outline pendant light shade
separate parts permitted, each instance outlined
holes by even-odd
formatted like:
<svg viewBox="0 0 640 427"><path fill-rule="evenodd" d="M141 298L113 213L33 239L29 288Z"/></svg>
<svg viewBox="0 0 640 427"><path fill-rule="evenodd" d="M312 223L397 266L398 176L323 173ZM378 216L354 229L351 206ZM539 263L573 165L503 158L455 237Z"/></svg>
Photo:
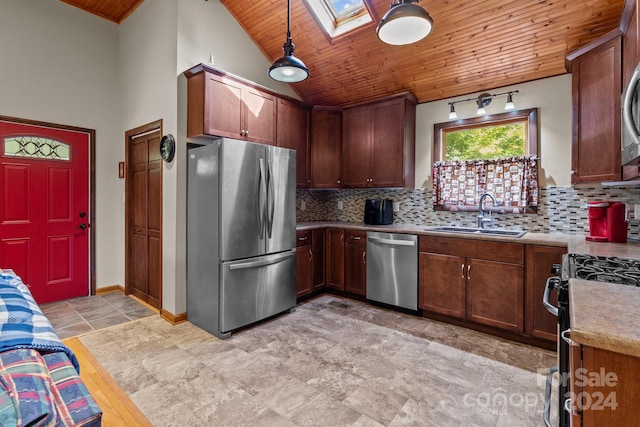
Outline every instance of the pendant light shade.
<svg viewBox="0 0 640 427"><path fill-rule="evenodd" d="M433 21L428 13L421 7L415 4L419 0L398 0L398 3L392 3L391 8L383 17L378 26L376 31L379 39L385 43L392 45L404 45L414 43L428 36L433 31Z"/></svg>
<svg viewBox="0 0 640 427"><path fill-rule="evenodd" d="M291 83L299 82L305 80L309 75L309 71L302 61L294 56L294 52L295 46L292 41L290 30L291 8L290 0L287 1L288 8L287 23L287 39L283 46L284 56L274 61L269 70L269 76L276 81Z"/></svg>

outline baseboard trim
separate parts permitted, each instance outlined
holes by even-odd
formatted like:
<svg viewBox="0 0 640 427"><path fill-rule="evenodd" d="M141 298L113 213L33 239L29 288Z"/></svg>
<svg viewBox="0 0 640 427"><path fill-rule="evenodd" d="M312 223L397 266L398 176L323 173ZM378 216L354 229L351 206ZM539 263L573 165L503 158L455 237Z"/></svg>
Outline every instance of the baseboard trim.
<svg viewBox="0 0 640 427"><path fill-rule="evenodd" d="M175 315L172 313L164 309L163 308L160 312L161 317L170 323L175 325L187 321L187 313L181 313L177 315Z"/></svg>
<svg viewBox="0 0 640 427"><path fill-rule="evenodd" d="M153 311L156 313L160 313L160 310L157 308L149 304L143 300L137 297L133 294L129 294L128 296L133 299L140 304Z"/></svg>
<svg viewBox="0 0 640 427"><path fill-rule="evenodd" d="M124 287L121 285L111 285L113 286L102 287L97 289L96 291L96 295L99 295L116 291L118 291L124 294Z"/></svg>

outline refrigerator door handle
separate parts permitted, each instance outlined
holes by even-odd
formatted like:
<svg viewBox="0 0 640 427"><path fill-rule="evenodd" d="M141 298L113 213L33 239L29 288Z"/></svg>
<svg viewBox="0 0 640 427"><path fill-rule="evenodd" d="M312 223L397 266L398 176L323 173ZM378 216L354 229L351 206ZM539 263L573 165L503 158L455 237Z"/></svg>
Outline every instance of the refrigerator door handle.
<svg viewBox="0 0 640 427"><path fill-rule="evenodd" d="M260 267L264 266L271 265L278 263L295 256L295 251L292 251L284 253L274 256L267 259L258 260L239 263L231 264L229 267L230 270L236 270L252 268Z"/></svg>
<svg viewBox="0 0 640 427"><path fill-rule="evenodd" d="M275 202L275 188L273 183L272 162L273 161L269 160L268 165L268 190L267 205L268 211L267 215L268 219L268 237L272 239L272 234L274 218Z"/></svg>
<svg viewBox="0 0 640 427"><path fill-rule="evenodd" d="M259 179L257 215L258 221L258 225L259 233L260 237L264 236L264 231L265 223L264 225L265 200L267 193L266 184L265 182L267 178L265 169L264 160L263 158L259 158Z"/></svg>

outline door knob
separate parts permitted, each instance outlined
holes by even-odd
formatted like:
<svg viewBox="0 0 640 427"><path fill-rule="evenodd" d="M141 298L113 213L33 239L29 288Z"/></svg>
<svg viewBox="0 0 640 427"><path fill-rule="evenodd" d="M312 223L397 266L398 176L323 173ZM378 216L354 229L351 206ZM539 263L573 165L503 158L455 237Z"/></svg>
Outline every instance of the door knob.
<svg viewBox="0 0 640 427"><path fill-rule="evenodd" d="M83 211L79 213L79 217L82 218L84 218L86 215L87 214Z"/></svg>
<svg viewBox="0 0 640 427"><path fill-rule="evenodd" d="M84 224L80 224L79 228L82 229L86 229L87 227L87 225L83 223Z"/></svg>

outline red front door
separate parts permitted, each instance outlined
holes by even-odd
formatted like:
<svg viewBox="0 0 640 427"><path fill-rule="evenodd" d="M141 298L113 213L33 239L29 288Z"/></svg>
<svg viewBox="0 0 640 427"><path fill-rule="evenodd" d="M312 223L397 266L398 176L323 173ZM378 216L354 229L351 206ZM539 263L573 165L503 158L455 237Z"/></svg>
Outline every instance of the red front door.
<svg viewBox="0 0 640 427"><path fill-rule="evenodd" d="M89 185L88 166L90 137L88 133L9 122L0 120L0 268L14 270L29 287L36 301L42 303L89 295L88 265L89 261Z"/></svg>

